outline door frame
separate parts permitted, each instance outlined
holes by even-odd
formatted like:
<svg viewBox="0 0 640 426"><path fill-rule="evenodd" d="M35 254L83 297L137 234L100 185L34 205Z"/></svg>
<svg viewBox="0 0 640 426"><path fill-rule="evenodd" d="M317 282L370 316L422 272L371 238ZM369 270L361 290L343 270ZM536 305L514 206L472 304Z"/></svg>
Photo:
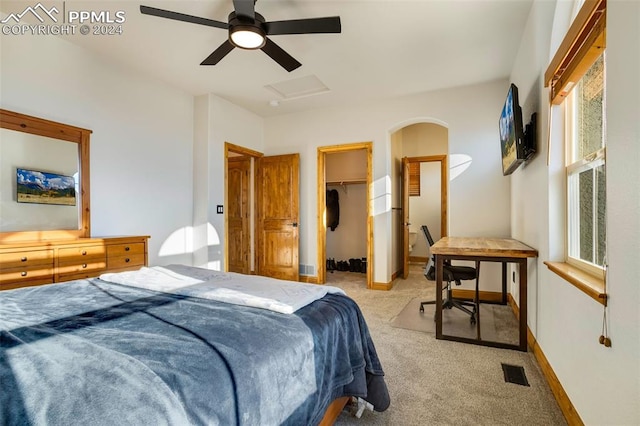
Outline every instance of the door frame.
<svg viewBox="0 0 640 426"><path fill-rule="evenodd" d="M326 280L326 177L325 172L326 158L326 154L337 153L349 151L362 150L366 150L367 162L366 185L366 201L367 229L366 233L367 243L367 263L366 280L368 289L373 288L373 238L372 193L372 181L373 177L372 168L372 156L373 142L360 142L356 143L318 147L317 152L317 246L317 284L324 284Z"/></svg>
<svg viewBox="0 0 640 426"><path fill-rule="evenodd" d="M418 163L429 162L440 162L441 194L441 237L448 236L448 221L447 217L448 195L448 154L425 156L411 157L405 157L407 164L418 162ZM407 278L409 274L409 257L408 253L409 235L409 229L410 223L404 219L408 217L409 197L408 191L403 191L402 200L402 213L403 217L402 224L403 227L402 238L403 243L401 247L403 263L403 278ZM402 180L402 188L408 188L408 183L409 177L403 167Z"/></svg>
<svg viewBox="0 0 640 426"><path fill-rule="evenodd" d="M251 181L255 182L255 159L265 156L264 154L244 147L225 142L224 147L224 198L223 205L228 207L228 161L231 152L239 155L251 157L250 180L250 190L256 186L251 184ZM253 194L251 194L249 202L250 222L249 226L250 232L250 238L247 239L249 258L253 260L249 266L249 274L255 274L255 266L257 263L255 245L256 226L255 219L256 215L255 188ZM229 252L228 241L228 216L224 213L224 271L228 273L228 256ZM254 227L250 226L253 221Z"/></svg>

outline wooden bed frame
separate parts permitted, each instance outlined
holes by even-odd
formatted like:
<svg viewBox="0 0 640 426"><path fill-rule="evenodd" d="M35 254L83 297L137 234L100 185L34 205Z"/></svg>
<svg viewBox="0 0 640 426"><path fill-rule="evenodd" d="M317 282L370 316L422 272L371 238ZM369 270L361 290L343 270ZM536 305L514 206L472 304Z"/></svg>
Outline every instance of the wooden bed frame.
<svg viewBox="0 0 640 426"><path fill-rule="evenodd" d="M329 426L333 425L335 421L341 413L343 409L346 405L350 398L351 397L342 397L333 401L327 409L323 418L320 422L318 426Z"/></svg>

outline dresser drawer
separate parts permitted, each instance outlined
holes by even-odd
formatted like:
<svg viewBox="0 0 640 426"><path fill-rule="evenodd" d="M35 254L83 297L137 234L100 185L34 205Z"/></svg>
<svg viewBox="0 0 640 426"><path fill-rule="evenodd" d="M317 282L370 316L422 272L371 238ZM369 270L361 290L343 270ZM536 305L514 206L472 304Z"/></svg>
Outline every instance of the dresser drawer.
<svg viewBox="0 0 640 426"><path fill-rule="evenodd" d="M91 270L85 270L81 272L58 275L56 281L61 282L83 279L92 278L97 277L103 273L107 272L106 269L95 269Z"/></svg>
<svg viewBox="0 0 640 426"><path fill-rule="evenodd" d="M33 251L24 251L4 253L0 255L0 268L1 270L19 267L27 268L33 265L53 265L53 250L35 250Z"/></svg>
<svg viewBox="0 0 640 426"><path fill-rule="evenodd" d="M96 277L106 272L115 272L139 269L147 263L147 236L118 236L110 237L80 238L10 243L0 243L0 290Z"/></svg>
<svg viewBox="0 0 640 426"><path fill-rule="evenodd" d="M82 273L92 271L103 271L107 267L106 259L102 259L89 259L85 262L80 263L58 264L58 275L61 276L72 274Z"/></svg>
<svg viewBox="0 0 640 426"><path fill-rule="evenodd" d="M109 259L113 257L138 255L145 253L145 243L132 243L128 244L115 244L107 246L107 256Z"/></svg>
<svg viewBox="0 0 640 426"><path fill-rule="evenodd" d="M46 277L48 278L30 279L21 281L7 282L0 281L0 291L7 290L24 287L28 287L41 285L52 284L54 278L50 277Z"/></svg>
<svg viewBox="0 0 640 426"><path fill-rule="evenodd" d="M0 272L0 283L4 284L9 283L15 283L24 282L26 285L32 281L45 282L53 282L53 265L43 264L45 265L33 265L28 267L7 269L3 268Z"/></svg>
<svg viewBox="0 0 640 426"><path fill-rule="evenodd" d="M103 245L90 245L88 246L83 246L64 248L60 248L58 251L58 263L82 263L82 258L104 258L106 255L106 247Z"/></svg>
<svg viewBox="0 0 640 426"><path fill-rule="evenodd" d="M108 269L110 270L133 269L137 269L145 265L145 257L144 253L140 254L128 255L126 256L108 257Z"/></svg>

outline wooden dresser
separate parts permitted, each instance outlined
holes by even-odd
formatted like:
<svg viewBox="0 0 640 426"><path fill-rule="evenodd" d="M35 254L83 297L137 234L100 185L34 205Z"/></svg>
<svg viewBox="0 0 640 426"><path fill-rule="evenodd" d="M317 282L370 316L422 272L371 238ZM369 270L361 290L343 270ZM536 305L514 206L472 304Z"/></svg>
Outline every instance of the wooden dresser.
<svg viewBox="0 0 640 426"><path fill-rule="evenodd" d="M148 264L148 236L122 236L118 237L90 238L12 243L0 243L0 290L60 282L99 276L105 272L115 272L138 269Z"/></svg>

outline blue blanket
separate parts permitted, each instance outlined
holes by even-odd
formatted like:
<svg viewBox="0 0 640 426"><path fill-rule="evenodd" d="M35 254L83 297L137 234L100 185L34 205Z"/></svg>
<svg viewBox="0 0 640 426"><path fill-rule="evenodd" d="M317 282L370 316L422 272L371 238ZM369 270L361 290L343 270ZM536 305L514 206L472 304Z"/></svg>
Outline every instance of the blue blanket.
<svg viewBox="0 0 640 426"><path fill-rule="evenodd" d="M127 287L92 279L0 292L0 424L77 425L117 424L122 425L195 425L199 424L242 425L316 425L333 399L346 395L360 396L372 402L379 412L390 405L383 372L366 324L356 303L346 296L330 294L290 315L254 308Z"/></svg>

